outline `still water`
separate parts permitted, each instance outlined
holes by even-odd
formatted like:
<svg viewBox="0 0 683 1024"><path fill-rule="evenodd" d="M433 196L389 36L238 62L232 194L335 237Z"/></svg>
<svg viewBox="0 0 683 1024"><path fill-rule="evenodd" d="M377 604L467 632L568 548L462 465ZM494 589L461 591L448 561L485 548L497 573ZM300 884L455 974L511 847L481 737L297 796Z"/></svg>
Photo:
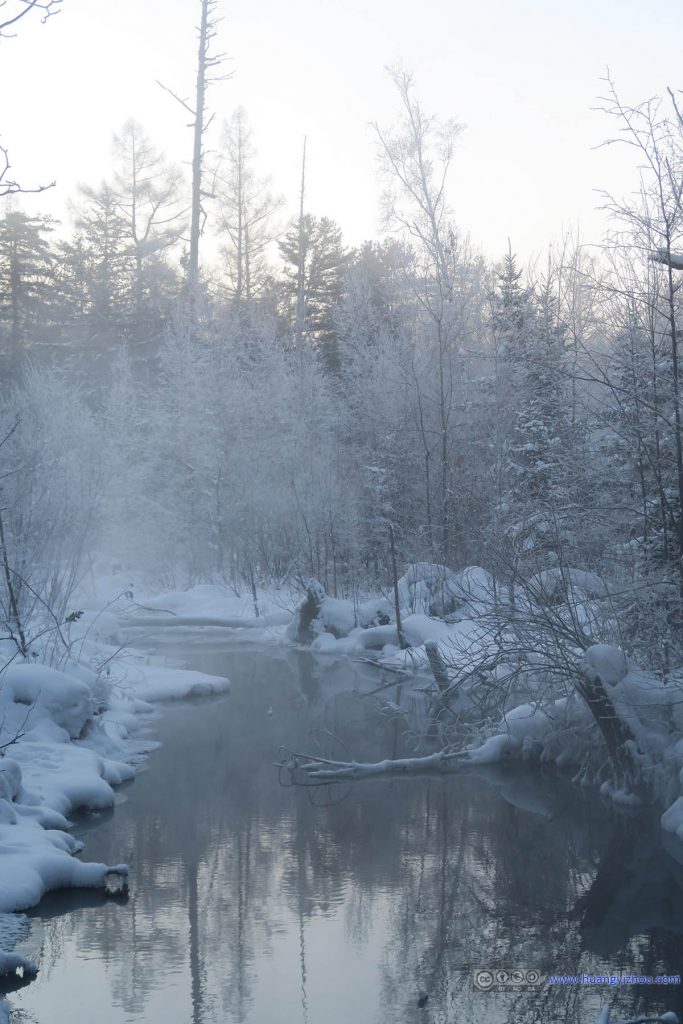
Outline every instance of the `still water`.
<svg viewBox="0 0 683 1024"><path fill-rule="evenodd" d="M84 858L131 865L131 891L127 903L106 901L97 893L52 894L32 913L30 935L20 948L41 963L37 980L11 995L21 1021L47 1024L448 1024L582 1021L593 1024L599 1007L610 1003L624 1018L646 1010L683 1010L682 987L532 986L480 992L471 981L475 968L536 970L549 974L678 974L683 966L683 851L662 846L656 816L624 817L563 781L515 770L371 781L321 789L285 788L273 766L279 746L362 759L401 752L411 743L410 720L383 716L368 691L380 683L375 667L317 663L310 655L193 646L180 654L191 667L231 676L231 695L166 705L153 727L160 744L133 783L122 788L114 812L81 820L74 830L86 843ZM429 994L426 1006L418 1006L419 991ZM392 688L381 695L406 700Z"/></svg>

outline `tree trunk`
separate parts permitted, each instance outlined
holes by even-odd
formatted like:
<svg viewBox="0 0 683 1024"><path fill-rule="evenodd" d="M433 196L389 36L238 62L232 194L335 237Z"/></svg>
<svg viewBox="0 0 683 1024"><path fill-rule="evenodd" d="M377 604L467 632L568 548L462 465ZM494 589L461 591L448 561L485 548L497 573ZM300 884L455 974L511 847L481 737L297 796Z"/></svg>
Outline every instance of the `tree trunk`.
<svg viewBox="0 0 683 1024"><path fill-rule="evenodd" d="M191 212L190 245L188 267L188 283L190 287L190 296L194 296L199 277L199 240L201 227L202 144L204 128L208 35L209 0L202 0L197 72L192 169L192 189Z"/></svg>

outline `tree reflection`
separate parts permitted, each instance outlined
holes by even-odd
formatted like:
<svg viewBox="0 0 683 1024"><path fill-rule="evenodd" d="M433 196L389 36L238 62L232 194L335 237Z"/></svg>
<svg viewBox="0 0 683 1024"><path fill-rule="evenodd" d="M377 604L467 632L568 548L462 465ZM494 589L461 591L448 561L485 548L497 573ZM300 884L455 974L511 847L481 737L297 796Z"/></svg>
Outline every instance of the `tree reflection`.
<svg viewBox="0 0 683 1024"><path fill-rule="evenodd" d="M348 985L372 983L380 1002L353 1016L359 1023L414 1022L419 988L431 996L419 1019L427 1023L503 1021L507 1023L596 1020L598 1007L609 1002L625 1017L646 1010L680 1009L680 990L540 986L512 991L478 992L471 981L474 968L536 968L543 973L677 973L682 957L683 867L657 843L657 822L625 819L555 777L544 779L511 769L437 778L376 779L356 785L344 799L311 800L309 790L280 788L272 763L279 744L305 748L312 728L325 729L359 758L376 749L379 736L388 754L401 740L394 723L372 712L373 704L351 690L377 681L350 677L350 666L327 668L310 657L271 658L261 655L239 654L197 667L234 676L230 698L168 709L158 724L163 743L112 818L86 833L88 859L131 861L133 894L127 907L95 900L75 910L69 901L42 904L42 971L36 983L15 996L27 1012L49 1005L51 983L66 970L79 985L78 956L100 961L108 987L99 1024L149 1021L161 999L172 998L169 1022L260 1024L264 1019L340 1024L351 1018L344 999L319 1001L330 971L351 971L351 955L361 954ZM343 926L328 954L320 949L320 928L339 920ZM69 1024L86 1023L71 1006ZM287 974L278 976L273 965L287 963Z"/></svg>

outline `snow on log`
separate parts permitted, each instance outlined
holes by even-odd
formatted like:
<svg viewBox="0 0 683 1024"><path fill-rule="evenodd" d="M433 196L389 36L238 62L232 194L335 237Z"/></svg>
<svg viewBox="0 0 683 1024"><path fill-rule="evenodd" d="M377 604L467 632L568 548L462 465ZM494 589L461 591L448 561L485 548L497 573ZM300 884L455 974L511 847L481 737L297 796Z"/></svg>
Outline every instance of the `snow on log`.
<svg viewBox="0 0 683 1024"><path fill-rule="evenodd" d="M441 772L451 770L460 762L466 759L467 754L442 750L433 754L422 757L387 759L377 762L338 762L314 757L304 754L294 754L288 759L278 764L277 767L288 770L294 784L308 780L308 784L348 780L356 780L378 776L397 775L424 772Z"/></svg>
<svg viewBox="0 0 683 1024"><path fill-rule="evenodd" d="M674 269L679 270L683 270L683 254L671 252L661 248L652 252L649 257L650 261L670 266Z"/></svg>
<svg viewBox="0 0 683 1024"><path fill-rule="evenodd" d="M153 616L131 616L119 619L120 625L126 628L139 628L152 629L176 627L189 627L193 628L212 627L232 629L253 628L284 623L282 614L257 617L236 617L192 616L173 616L169 617ZM284 621L289 622L290 617L287 613Z"/></svg>

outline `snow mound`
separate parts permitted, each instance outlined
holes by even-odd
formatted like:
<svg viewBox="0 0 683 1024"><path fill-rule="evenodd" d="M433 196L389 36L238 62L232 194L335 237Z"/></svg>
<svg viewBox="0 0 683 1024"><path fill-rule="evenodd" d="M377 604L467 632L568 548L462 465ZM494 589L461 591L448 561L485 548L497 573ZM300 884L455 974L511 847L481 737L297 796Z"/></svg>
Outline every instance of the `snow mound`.
<svg viewBox="0 0 683 1024"><path fill-rule="evenodd" d="M2 724L0 738L10 739L16 732L33 729L40 721L48 720L65 730L70 738L75 739L80 735L94 711L93 692L87 684L53 668L38 664L12 664L0 673L0 704Z"/></svg>
<svg viewBox="0 0 683 1024"><path fill-rule="evenodd" d="M564 597L567 591L580 591L587 597L594 599L600 599L607 596L607 588L603 579L596 574L573 568L566 568L554 567L542 571L531 577L528 582L528 589L531 594L537 592L545 599L555 599L561 596Z"/></svg>
<svg viewBox="0 0 683 1024"><path fill-rule="evenodd" d="M139 677L132 680L130 688L135 697L141 700L151 702L223 693L229 690L231 684L227 678L214 676L191 670L177 669L159 665L146 665L136 673Z"/></svg>
<svg viewBox="0 0 683 1024"><path fill-rule="evenodd" d="M486 605L492 601L495 589L493 579L487 571L480 567L472 566L456 573L442 564L421 562L411 564L405 574L398 582L399 598L401 607L413 612L425 612L430 615L445 618L474 605Z"/></svg>
<svg viewBox="0 0 683 1024"><path fill-rule="evenodd" d="M13 824L0 825L0 846L2 850L2 874L0 878L0 911L8 912L26 909L36 905L46 893L55 889L81 887L104 888L106 875L112 871L127 878L128 868L122 864L112 866L82 862L73 856L79 849L79 844L69 834L60 831L43 829L28 816L24 821L21 807L18 807L18 821Z"/></svg>

